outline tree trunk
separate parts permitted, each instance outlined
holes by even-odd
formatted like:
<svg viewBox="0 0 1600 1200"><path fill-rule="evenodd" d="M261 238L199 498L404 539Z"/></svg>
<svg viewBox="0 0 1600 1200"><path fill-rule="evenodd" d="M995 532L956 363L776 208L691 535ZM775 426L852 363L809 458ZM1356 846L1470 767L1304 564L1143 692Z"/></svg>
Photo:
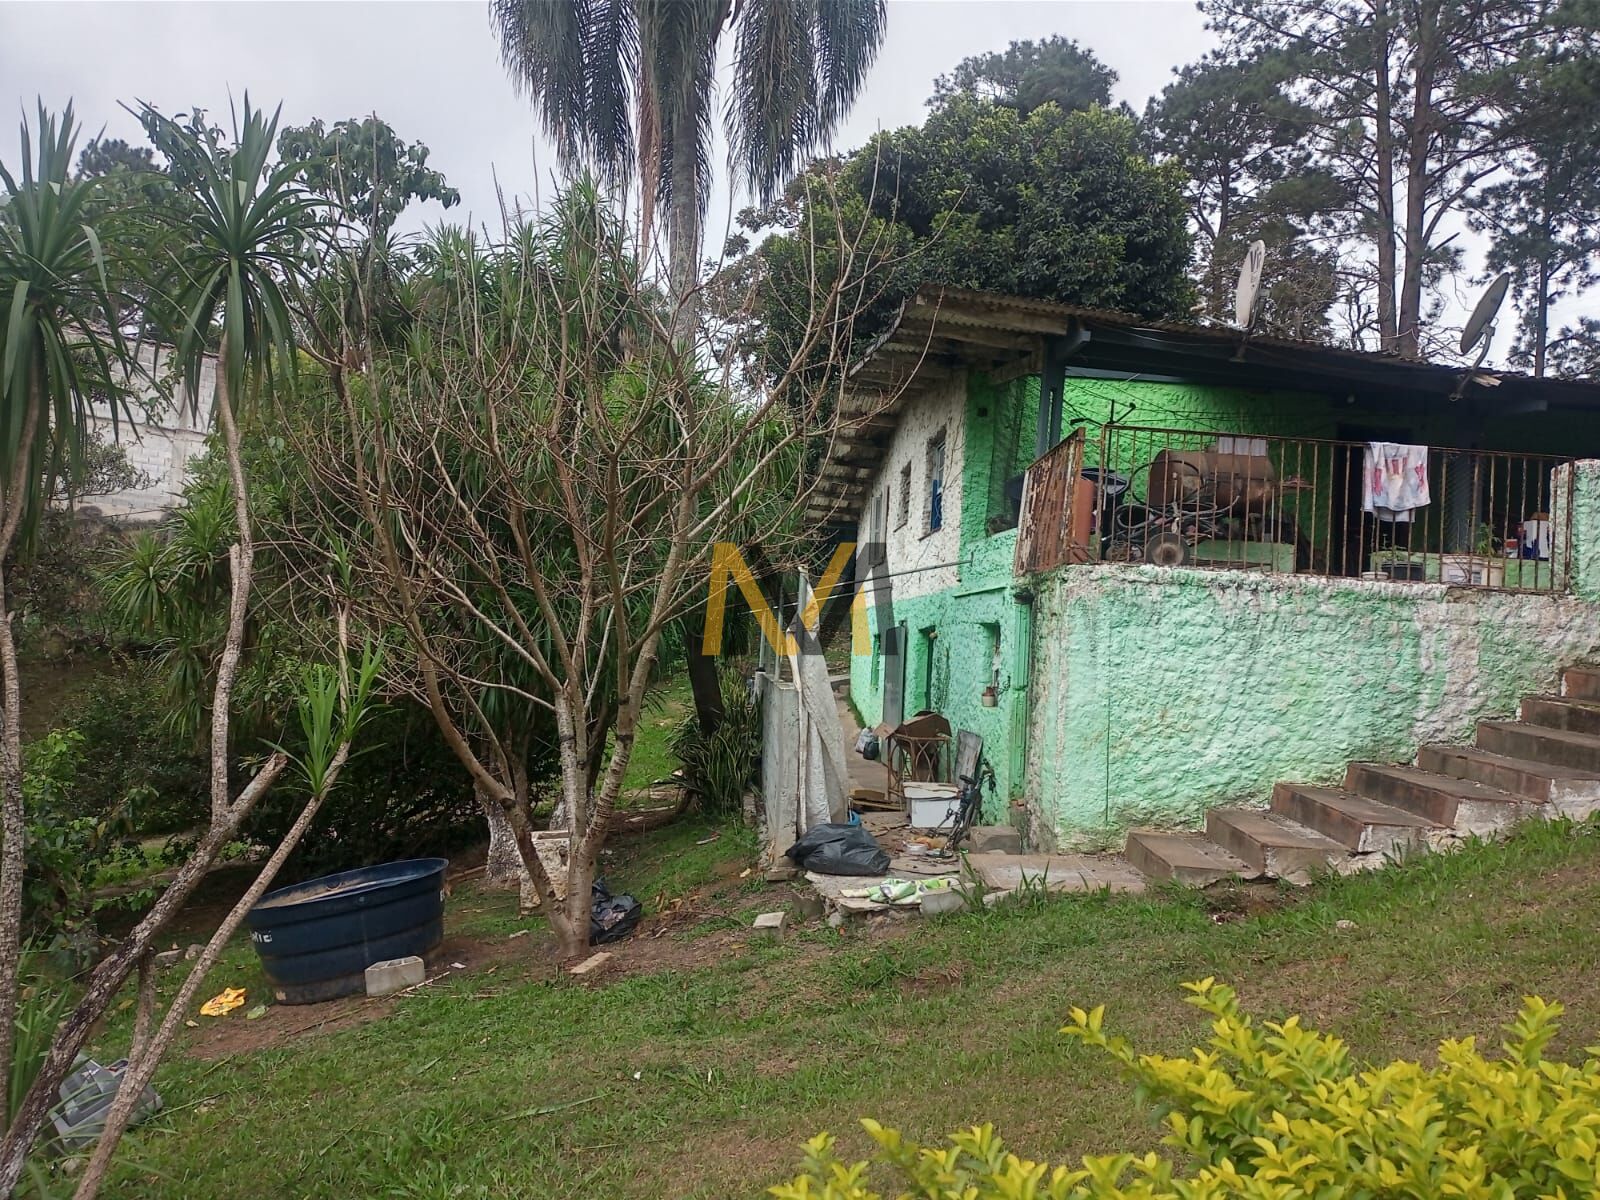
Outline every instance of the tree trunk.
<svg viewBox="0 0 1600 1200"><path fill-rule="evenodd" d="M699 726L703 737L710 737L722 723L723 708L717 659L701 653L700 638L691 635L686 653L686 666Z"/></svg>
<svg viewBox="0 0 1600 1200"><path fill-rule="evenodd" d="M1394 132L1393 128L1390 61L1391 39L1388 27L1388 0L1375 0L1373 8L1376 39L1375 114L1374 148L1376 173L1374 203L1378 280L1377 308L1381 350L1394 352L1398 348L1396 228L1395 223Z"/></svg>
<svg viewBox="0 0 1600 1200"><path fill-rule="evenodd" d="M173 999L153 1039L136 1038L122 1082L106 1116L102 1133L74 1195L74 1200L94 1200L109 1169L115 1151L144 1090L152 1080L161 1059L169 1047L206 978L246 915L271 885L285 861L299 843L336 782L350 751L348 742L338 749L320 791L309 800L255 879L207 943L192 970ZM141 1003L141 1018L149 1019Z"/></svg>
<svg viewBox="0 0 1600 1200"><path fill-rule="evenodd" d="M1550 285L1552 270L1550 247L1553 243L1551 206L1547 195L1541 214L1542 243L1543 251L1538 263L1537 288L1533 318L1533 354L1532 371L1536 378L1545 377L1547 367Z"/></svg>
<svg viewBox="0 0 1600 1200"><path fill-rule="evenodd" d="M20 719L20 686L16 651L6 599L4 572L0 570L0 793L0 1131L8 1125L9 1082L13 1061L20 986L22 902L26 856L26 827L23 796Z"/></svg>
<svg viewBox="0 0 1600 1200"><path fill-rule="evenodd" d="M698 149L693 125L679 120L674 122L668 219L669 263L669 282L675 307L672 328L677 340L685 343L693 336L696 320L696 294L701 235ZM679 86L693 86L689 81Z"/></svg>
<svg viewBox="0 0 1600 1200"><path fill-rule="evenodd" d="M0 1132L8 1129L10 1084L15 1048L15 1023L19 1004L22 945L22 908L26 855L26 821L24 808L21 739L21 691L17 656L3 570L0 566ZM0 501L0 565L9 555L20 527L28 489L32 447L38 434L45 399L32 384L31 399L15 452L15 464ZM0 1186L0 1195L9 1195L10 1186Z"/></svg>
<svg viewBox="0 0 1600 1200"><path fill-rule="evenodd" d="M1412 111L1407 143L1407 187L1404 229L1404 267L1400 292L1396 347L1401 356L1414 359L1421 357L1420 331L1423 277L1428 255L1425 216L1430 183L1430 164L1434 127L1434 91L1436 83L1439 48L1438 12L1435 4L1421 3L1416 6L1416 17Z"/></svg>
<svg viewBox="0 0 1600 1200"><path fill-rule="evenodd" d="M592 887L596 874L595 865L599 849L596 839L574 837L569 844L566 899L553 906L551 924L560 944L562 958L572 959L587 955L589 951L589 931Z"/></svg>
<svg viewBox="0 0 1600 1200"><path fill-rule="evenodd" d="M484 815L490 833L485 875L486 881L492 887L505 890L521 887L527 875L517 843L516 833L499 800L488 793L482 783L474 780L475 796Z"/></svg>

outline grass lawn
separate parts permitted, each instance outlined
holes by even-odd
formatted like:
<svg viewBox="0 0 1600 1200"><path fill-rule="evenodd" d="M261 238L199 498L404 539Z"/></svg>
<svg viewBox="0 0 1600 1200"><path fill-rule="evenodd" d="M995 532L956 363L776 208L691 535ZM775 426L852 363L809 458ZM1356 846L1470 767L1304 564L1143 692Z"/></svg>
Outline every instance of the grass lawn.
<svg viewBox="0 0 1600 1200"><path fill-rule="evenodd" d="M755 849L749 834L686 823L617 849L605 868L614 887L634 889L652 914L610 972L588 985L551 973L539 931L523 937L508 898L459 888L451 903L451 933L493 951L447 979L393 1002L352 1002L355 1012L318 1024L318 1009L274 1009L256 1025L277 1032L250 1050L242 1014L203 1024L157 1078L169 1112L130 1137L111 1195L127 1198L232 1197L755 1197L792 1167L797 1142L825 1127L859 1148L855 1118L870 1114L923 1138L987 1119L1022 1153L1057 1158L1154 1146L1159 1132L1104 1058L1057 1035L1070 1005L1108 1004L1108 1021L1142 1048L1177 1052L1206 1036L1201 1019L1180 1000L1179 982L1214 974L1234 982L1253 1011L1278 1017L1295 1011L1346 1038L1362 1058L1427 1055L1440 1038L1471 1033L1490 1040L1528 991L1569 1005L1557 1054L1600 1041L1600 836L1592 826L1536 825L1511 841L1418 860L1381 875L1332 881L1285 901L1161 891L1142 898L1075 897L940 919L807 927L780 945L750 943L742 926L774 898L754 874L740 878ZM213 983L261 986L246 945L238 945ZM231 1057L213 1057L230 1036L240 1041ZM115 1053L116 1027L96 1049Z"/></svg>
<svg viewBox="0 0 1600 1200"><path fill-rule="evenodd" d="M623 794L644 792L652 783L669 777L680 765L670 750L670 735L692 710L692 696L686 675L658 683L651 691L643 712L640 730L624 777Z"/></svg>

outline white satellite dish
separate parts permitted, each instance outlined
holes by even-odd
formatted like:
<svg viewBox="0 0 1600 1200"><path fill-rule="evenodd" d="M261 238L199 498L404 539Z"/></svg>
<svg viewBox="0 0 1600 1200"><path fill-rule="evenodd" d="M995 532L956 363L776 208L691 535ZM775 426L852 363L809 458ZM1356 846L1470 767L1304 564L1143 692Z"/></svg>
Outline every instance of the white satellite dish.
<svg viewBox="0 0 1600 1200"><path fill-rule="evenodd" d="M1250 245L1240 270L1236 291L1235 322L1240 328L1247 330L1251 328L1266 256L1265 241L1257 240Z"/></svg>
<svg viewBox="0 0 1600 1200"><path fill-rule="evenodd" d="M1493 321L1505 298L1510 282L1510 272L1502 272L1488 286L1478 302L1462 332L1460 340L1460 354L1467 355L1479 342L1481 338L1484 342L1483 353L1480 357L1480 362L1489 349L1488 342L1493 337Z"/></svg>

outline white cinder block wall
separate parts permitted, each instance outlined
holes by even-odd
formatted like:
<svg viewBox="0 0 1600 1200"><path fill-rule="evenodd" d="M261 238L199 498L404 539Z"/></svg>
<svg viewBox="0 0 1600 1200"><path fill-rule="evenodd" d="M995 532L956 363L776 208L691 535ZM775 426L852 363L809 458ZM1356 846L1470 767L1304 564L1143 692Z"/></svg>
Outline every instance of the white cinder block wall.
<svg viewBox="0 0 1600 1200"><path fill-rule="evenodd" d="M887 567L896 597L910 598L954 587L959 581L960 525L967 380L961 373L941 387L909 401L901 413L887 452L875 476L857 527L862 540L879 531L886 545ZM929 501L928 446L942 430L945 439L943 478L942 527L935 532L926 530ZM876 520L882 520L881 531L874 529ZM909 493L905 486L909 467Z"/></svg>
<svg viewBox="0 0 1600 1200"><path fill-rule="evenodd" d="M94 406L93 428L98 437L121 444L131 464L149 477L147 486L104 496L85 497L78 507L99 509L104 515L130 521L157 520L176 503L189 472L191 461L203 451L211 421L216 382L216 362L208 356L201 369L198 398L190 396L182 384L174 384L172 400L166 400L152 384L135 379L134 396L121 420L113 423L109 406L99 401ZM137 356L146 373L165 374L171 365L165 348L142 347Z"/></svg>

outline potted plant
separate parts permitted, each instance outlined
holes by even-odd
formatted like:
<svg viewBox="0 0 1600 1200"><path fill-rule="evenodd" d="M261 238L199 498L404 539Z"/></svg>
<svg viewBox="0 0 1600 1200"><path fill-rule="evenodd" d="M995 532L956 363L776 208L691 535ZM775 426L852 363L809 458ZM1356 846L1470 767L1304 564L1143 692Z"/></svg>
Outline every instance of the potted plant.
<svg viewBox="0 0 1600 1200"><path fill-rule="evenodd" d="M1493 587L1504 586L1505 564L1496 552L1498 543L1492 526L1481 521L1476 527L1472 554L1445 554L1441 556L1441 583Z"/></svg>

